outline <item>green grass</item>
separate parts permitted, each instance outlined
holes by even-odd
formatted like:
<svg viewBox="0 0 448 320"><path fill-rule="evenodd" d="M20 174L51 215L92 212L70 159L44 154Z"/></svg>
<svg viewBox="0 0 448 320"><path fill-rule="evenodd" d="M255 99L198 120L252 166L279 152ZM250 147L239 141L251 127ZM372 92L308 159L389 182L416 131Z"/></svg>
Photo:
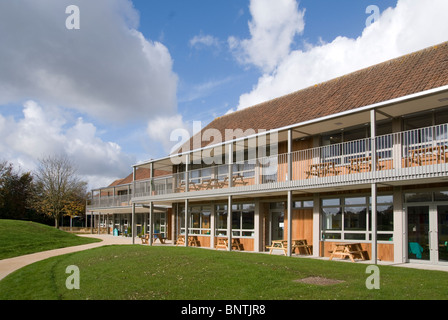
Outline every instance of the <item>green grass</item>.
<svg viewBox="0 0 448 320"><path fill-rule="evenodd" d="M37 252L91 243L101 241L97 239L81 237L59 230L52 227L32 222L12 220L0 219L0 260Z"/></svg>
<svg viewBox="0 0 448 320"><path fill-rule="evenodd" d="M137 245L125 246L108 246L51 258L28 266L9 275L0 282L0 299L41 300L153 300L260 300L349 299L375 300L380 299L448 299L448 273L442 272L393 267L380 266L380 290L368 290L365 285L367 277L366 264L319 260L306 258L292 258L262 254L218 251L194 248L174 247L152 247ZM80 290L68 290L65 285L68 275L64 272L69 265L78 265L80 272ZM294 281L311 276L317 276L345 281L329 286L310 285Z"/></svg>

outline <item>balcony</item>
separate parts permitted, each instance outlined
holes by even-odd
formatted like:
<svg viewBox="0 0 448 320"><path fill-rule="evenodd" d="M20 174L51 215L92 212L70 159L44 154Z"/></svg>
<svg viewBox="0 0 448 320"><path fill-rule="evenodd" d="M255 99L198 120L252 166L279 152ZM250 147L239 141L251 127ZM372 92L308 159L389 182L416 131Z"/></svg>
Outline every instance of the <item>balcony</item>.
<svg viewBox="0 0 448 320"><path fill-rule="evenodd" d="M385 182L391 183L409 180L448 177L448 124L433 126L375 137L375 144L370 138L336 144L267 157L241 161L233 164L225 164L193 170L136 182L132 200L140 201L157 200L172 200L199 197L281 190L294 189L311 189ZM92 205L111 206L129 205L130 200L116 195L93 200ZM291 162L291 173L287 170Z"/></svg>

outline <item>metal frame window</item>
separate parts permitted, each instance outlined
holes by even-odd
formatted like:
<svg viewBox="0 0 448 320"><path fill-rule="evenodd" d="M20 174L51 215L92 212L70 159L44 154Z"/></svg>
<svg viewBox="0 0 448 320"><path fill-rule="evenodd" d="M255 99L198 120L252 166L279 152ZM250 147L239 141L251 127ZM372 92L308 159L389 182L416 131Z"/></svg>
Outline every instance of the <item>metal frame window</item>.
<svg viewBox="0 0 448 320"><path fill-rule="evenodd" d="M324 240L352 240L367 241L371 240L371 196L348 196L350 197L332 198L328 198L322 199L321 206L322 222L322 231L321 238ZM377 197L377 232L379 241L392 241L393 233L393 197L390 195L381 195Z"/></svg>
<svg viewBox="0 0 448 320"><path fill-rule="evenodd" d="M255 234L255 204L252 203L248 204L232 204L232 219L231 223L232 235L233 237L246 238L253 238ZM216 215L215 223L216 227L216 236L227 236L227 221L228 207L225 203L221 205L216 205L215 209Z"/></svg>

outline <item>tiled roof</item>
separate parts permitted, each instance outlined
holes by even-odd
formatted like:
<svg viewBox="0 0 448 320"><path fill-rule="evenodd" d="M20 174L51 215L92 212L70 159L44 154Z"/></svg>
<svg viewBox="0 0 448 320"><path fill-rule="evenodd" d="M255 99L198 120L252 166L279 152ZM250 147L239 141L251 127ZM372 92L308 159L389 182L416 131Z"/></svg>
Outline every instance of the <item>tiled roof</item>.
<svg viewBox="0 0 448 320"><path fill-rule="evenodd" d="M217 118L201 131L212 128L220 131L224 141L225 137L225 129L253 129L257 130L262 129L268 130L279 128L362 107L443 86L448 84L448 41L439 45L428 48L394 59L357 71L335 79L303 89L298 91L254 106ZM190 141L190 150L195 149L200 146L192 146L193 137ZM204 147L213 142L203 141L201 147Z"/></svg>
<svg viewBox="0 0 448 320"><path fill-rule="evenodd" d="M136 181L141 180L145 180L150 178L150 169L141 167L136 169ZM111 184L108 186L111 187L121 185L128 184L133 182L133 173L131 173L125 178L116 180ZM170 174L169 172L161 170L154 170L154 177L157 177L166 175Z"/></svg>

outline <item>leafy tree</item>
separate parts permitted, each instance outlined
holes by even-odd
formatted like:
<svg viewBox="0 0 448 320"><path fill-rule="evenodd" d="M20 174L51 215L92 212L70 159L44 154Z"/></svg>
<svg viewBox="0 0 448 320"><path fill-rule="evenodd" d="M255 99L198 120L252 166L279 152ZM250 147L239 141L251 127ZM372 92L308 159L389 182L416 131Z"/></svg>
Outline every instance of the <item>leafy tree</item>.
<svg viewBox="0 0 448 320"><path fill-rule="evenodd" d="M72 163L66 156L49 156L40 160L38 168L35 174L36 194L35 192L34 206L40 212L54 219L56 228L58 228L60 219L63 214L76 215L82 212L81 202L85 202L87 183L79 179L75 166Z"/></svg>
<svg viewBox="0 0 448 320"><path fill-rule="evenodd" d="M15 171L12 164L5 161L0 163L0 218L17 219L30 219L33 214L33 210L30 201L34 192L33 182L33 178L30 172L20 173L22 172Z"/></svg>

